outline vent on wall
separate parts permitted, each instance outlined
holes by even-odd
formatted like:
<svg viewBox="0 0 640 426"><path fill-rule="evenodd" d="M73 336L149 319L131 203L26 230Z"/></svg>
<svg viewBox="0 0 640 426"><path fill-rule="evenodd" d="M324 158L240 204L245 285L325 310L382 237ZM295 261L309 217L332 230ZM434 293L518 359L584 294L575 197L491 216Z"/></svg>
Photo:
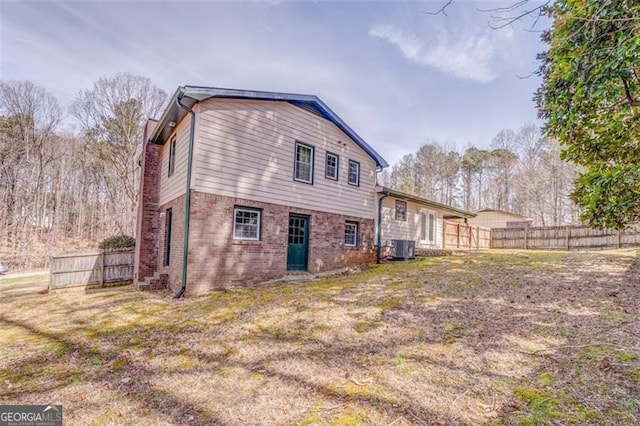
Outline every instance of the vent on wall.
<svg viewBox="0 0 640 426"><path fill-rule="evenodd" d="M402 259L406 260L415 258L415 241L411 240L392 240L392 244L394 251L393 255L394 259Z"/></svg>

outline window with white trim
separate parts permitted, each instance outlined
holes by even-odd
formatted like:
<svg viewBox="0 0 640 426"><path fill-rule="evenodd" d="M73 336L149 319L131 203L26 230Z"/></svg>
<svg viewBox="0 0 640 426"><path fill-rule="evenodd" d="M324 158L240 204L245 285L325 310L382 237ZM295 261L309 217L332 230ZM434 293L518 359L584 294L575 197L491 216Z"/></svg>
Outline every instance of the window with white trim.
<svg viewBox="0 0 640 426"><path fill-rule="evenodd" d="M298 142L296 142L295 147L294 176L294 180L306 183L312 184L313 182L314 147Z"/></svg>
<svg viewBox="0 0 640 426"><path fill-rule="evenodd" d="M353 247L357 246L358 240L358 222L346 221L345 224L344 245L346 246Z"/></svg>
<svg viewBox="0 0 640 426"><path fill-rule="evenodd" d="M396 220L405 221L407 220L407 204L405 201L397 200L395 202L395 218Z"/></svg>
<svg viewBox="0 0 640 426"><path fill-rule="evenodd" d="M436 236L436 214L432 212L421 211L420 221L421 227L421 242L424 244L435 244Z"/></svg>
<svg viewBox="0 0 640 426"><path fill-rule="evenodd" d="M338 180L339 160L339 155L328 152L326 153L325 174L326 178L334 180Z"/></svg>
<svg viewBox="0 0 640 426"><path fill-rule="evenodd" d="M257 209L242 207L235 207L234 212L234 216L233 239L238 240L253 240L255 241L260 240L261 222L261 210Z"/></svg>
<svg viewBox="0 0 640 426"><path fill-rule="evenodd" d="M171 138L169 145L169 149L168 170L168 177L173 175L175 170L175 166L176 146L176 138L175 136Z"/></svg>
<svg viewBox="0 0 640 426"><path fill-rule="evenodd" d="M361 164L356 161L352 160L349 160L348 175L348 182L349 184L359 186L360 165Z"/></svg>

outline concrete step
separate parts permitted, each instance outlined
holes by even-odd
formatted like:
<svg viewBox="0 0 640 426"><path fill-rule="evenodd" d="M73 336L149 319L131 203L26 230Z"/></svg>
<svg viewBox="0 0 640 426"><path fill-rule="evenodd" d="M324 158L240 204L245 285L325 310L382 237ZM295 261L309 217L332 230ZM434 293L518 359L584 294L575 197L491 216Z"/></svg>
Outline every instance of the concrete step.
<svg viewBox="0 0 640 426"><path fill-rule="evenodd" d="M139 281L136 285L136 289L140 291L153 291L164 290L168 288L168 274L155 272L153 277L146 277L144 281Z"/></svg>

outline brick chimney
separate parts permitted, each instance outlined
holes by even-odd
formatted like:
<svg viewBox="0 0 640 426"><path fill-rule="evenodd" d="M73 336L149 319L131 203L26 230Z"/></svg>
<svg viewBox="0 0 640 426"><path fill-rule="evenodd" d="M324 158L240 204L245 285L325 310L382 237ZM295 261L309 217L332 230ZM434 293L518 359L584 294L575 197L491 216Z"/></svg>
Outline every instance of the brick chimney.
<svg viewBox="0 0 640 426"><path fill-rule="evenodd" d="M134 273L134 284L154 275L158 266L158 233L160 228L159 205L159 188L160 158L161 146L149 142L149 138L158 124L157 120L149 119L145 126L141 153L139 163L141 167L141 174L137 208L136 237Z"/></svg>

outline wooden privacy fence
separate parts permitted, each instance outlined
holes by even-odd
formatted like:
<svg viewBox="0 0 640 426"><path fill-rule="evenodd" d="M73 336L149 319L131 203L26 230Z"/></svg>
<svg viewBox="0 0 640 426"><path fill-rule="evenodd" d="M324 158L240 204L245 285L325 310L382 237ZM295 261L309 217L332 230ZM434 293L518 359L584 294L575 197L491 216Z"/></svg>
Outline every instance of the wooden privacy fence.
<svg viewBox="0 0 640 426"><path fill-rule="evenodd" d="M63 288L83 286L88 287L102 287L118 283L132 282L133 278L134 256L134 249L109 252L100 251L53 255L50 260L50 271L49 290Z"/></svg>
<svg viewBox="0 0 640 426"><path fill-rule="evenodd" d="M473 226L468 224L443 220L442 235L443 249L456 248L466 249L471 248L489 248L491 240L491 229L482 227Z"/></svg>
<svg viewBox="0 0 640 426"><path fill-rule="evenodd" d="M583 226L536 227L522 228L493 228L491 234L491 248L502 249L543 249L570 250L616 248L640 245L640 225L636 224L622 231L618 231L609 229L599 230Z"/></svg>

